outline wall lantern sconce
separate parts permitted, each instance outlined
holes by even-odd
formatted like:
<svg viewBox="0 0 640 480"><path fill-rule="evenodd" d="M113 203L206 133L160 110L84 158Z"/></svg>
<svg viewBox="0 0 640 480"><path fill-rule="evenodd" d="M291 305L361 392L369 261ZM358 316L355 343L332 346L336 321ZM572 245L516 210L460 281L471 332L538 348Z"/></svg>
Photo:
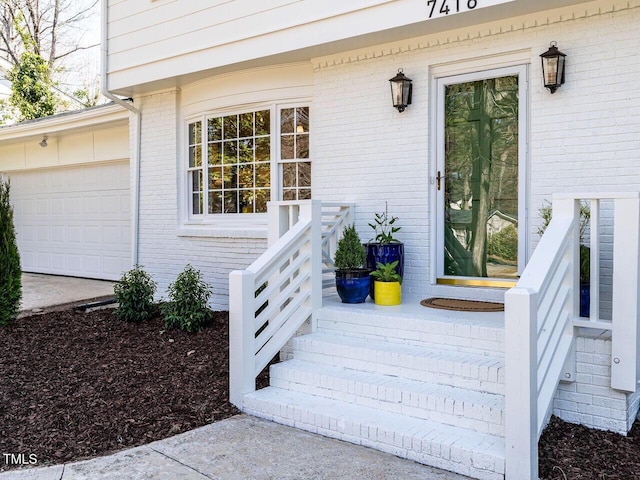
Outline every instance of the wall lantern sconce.
<svg viewBox="0 0 640 480"><path fill-rule="evenodd" d="M48 143L47 145L48 136L45 135L39 143L40 146L44 148L47 147Z"/></svg>
<svg viewBox="0 0 640 480"><path fill-rule="evenodd" d="M399 68L397 75L390 79L393 106L398 109L399 112L403 112L407 106L411 104L412 98L412 80L408 78L403 74L403 70Z"/></svg>
<svg viewBox="0 0 640 480"><path fill-rule="evenodd" d="M549 48L545 53L541 54L544 83L544 86L549 89L552 94L563 84L565 83L565 59L566 55L558 50L556 41L552 41Z"/></svg>

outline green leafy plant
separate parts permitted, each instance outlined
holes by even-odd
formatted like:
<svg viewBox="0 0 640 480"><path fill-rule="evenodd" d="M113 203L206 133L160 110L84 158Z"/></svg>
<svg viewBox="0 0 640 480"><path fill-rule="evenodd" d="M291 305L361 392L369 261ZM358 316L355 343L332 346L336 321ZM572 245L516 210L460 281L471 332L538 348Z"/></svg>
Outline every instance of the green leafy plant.
<svg viewBox="0 0 640 480"><path fill-rule="evenodd" d="M114 292L118 306L115 313L117 318L130 322L142 322L154 316L155 310L154 295L156 291L157 285L148 273L144 271L140 265L136 265L133 269L125 272L114 288Z"/></svg>
<svg viewBox="0 0 640 480"><path fill-rule="evenodd" d="M351 225L344 229L342 238L339 240L335 256L335 265L337 269L342 270L357 269L362 268L366 260L366 253L359 236L355 228L355 225Z"/></svg>
<svg viewBox="0 0 640 480"><path fill-rule="evenodd" d="M542 223L537 232L539 235L543 235L551 220L552 216L552 204L546 199L538 211L539 214L542 219ZM579 232L581 245L583 242L583 238L590 221L590 214L591 214L589 205L585 202L581 202L580 209L580 223Z"/></svg>
<svg viewBox="0 0 640 480"><path fill-rule="evenodd" d="M394 242L400 242L393 236L402 228L394 225L398 218L396 217L389 217L388 210L388 205L385 201L385 211L381 213L375 213L374 223L369 223L369 226L375 231L375 236L374 241L381 244L388 244Z"/></svg>
<svg viewBox="0 0 640 480"><path fill-rule="evenodd" d="M590 279L590 247L584 244L584 235L589 224L591 214L589 205L585 201L581 202L579 211L580 217L579 233L580 247L580 281L582 284L589 283ZM539 210L539 214L542 219L542 223L537 232L539 235L543 235L551 221L552 215L552 206L550 202L545 200Z"/></svg>
<svg viewBox="0 0 640 480"><path fill-rule="evenodd" d="M402 277L397 273L396 269L398 265L399 261L393 261L393 262L384 264L380 263L377 263L377 269L369 274L374 277L376 281L387 282L398 282L402 285Z"/></svg>
<svg viewBox="0 0 640 480"><path fill-rule="evenodd" d="M201 331L211 317L211 312L208 306L208 302L211 295L210 287L204 280L200 271L188 264L178 276L175 282L169 285L168 290L169 301L162 304L161 308L166 328L177 328L189 332Z"/></svg>
<svg viewBox="0 0 640 480"><path fill-rule="evenodd" d="M17 318L19 312L22 293L20 257L17 245L13 216L13 210L10 203L10 183L0 176L0 301L0 325L6 325Z"/></svg>

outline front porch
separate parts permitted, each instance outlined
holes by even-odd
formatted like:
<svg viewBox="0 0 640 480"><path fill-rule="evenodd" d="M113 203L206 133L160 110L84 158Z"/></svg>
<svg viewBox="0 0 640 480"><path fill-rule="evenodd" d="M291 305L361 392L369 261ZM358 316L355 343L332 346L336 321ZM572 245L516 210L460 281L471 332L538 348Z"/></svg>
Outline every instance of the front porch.
<svg viewBox="0 0 640 480"><path fill-rule="evenodd" d="M638 289L638 237L620 226L638 214L638 195L615 196L614 253L625 247L625 256L614 256L612 320L600 320L597 294L592 301L592 318L578 318L577 273L578 239L576 197L557 200L554 218L516 288L506 293L506 313L476 313L435 310L420 306L418 297L405 297L399 307L378 307L373 304L343 305L331 293L330 262L340 230L353 221L351 208L333 205L326 210L320 202L273 205L271 225L277 226L269 251L245 271L231 273L231 400L243 411L292 426L374 448L479 479L537 478L537 440L554 408L571 421L599 418L592 426L611 429L614 420L621 434L637 410L637 311L631 298ZM278 351L283 362L271 367L271 387L255 392L255 377ZM592 252L599 253L598 234L600 224L596 213L592 236ZM559 379L568 382L557 392ZM592 288L600 276L592 275Z"/></svg>
<svg viewBox="0 0 640 480"><path fill-rule="evenodd" d="M317 328L314 333L294 337L283 350L282 363L271 366L271 387L244 396L244 412L308 431L370 447L429 465L477 478L496 479L504 476L504 315L497 313L450 312L422 307L418 298L406 298L399 307L379 307L370 302L357 305L344 305L335 296L323 298L323 307L317 313Z"/></svg>

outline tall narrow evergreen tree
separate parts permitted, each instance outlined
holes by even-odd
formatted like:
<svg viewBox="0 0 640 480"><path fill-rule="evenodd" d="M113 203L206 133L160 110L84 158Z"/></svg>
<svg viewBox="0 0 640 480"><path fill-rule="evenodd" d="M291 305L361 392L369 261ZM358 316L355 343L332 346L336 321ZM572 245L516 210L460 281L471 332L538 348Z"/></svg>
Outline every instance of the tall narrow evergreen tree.
<svg viewBox="0 0 640 480"><path fill-rule="evenodd" d="M13 217L13 210L10 203L10 183L0 177L0 325L6 325L17 317L20 307L22 292L20 258L17 245Z"/></svg>

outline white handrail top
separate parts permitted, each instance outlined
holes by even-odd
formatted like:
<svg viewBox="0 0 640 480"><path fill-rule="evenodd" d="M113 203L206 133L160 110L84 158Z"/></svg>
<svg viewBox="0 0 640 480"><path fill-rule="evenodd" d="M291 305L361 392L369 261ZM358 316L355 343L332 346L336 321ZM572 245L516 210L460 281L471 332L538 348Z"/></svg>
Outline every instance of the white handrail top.
<svg viewBox="0 0 640 480"><path fill-rule="evenodd" d="M322 206L325 207L335 208L338 207L351 207L355 206L355 203L335 202L330 202L322 201Z"/></svg>
<svg viewBox="0 0 640 480"><path fill-rule="evenodd" d="M560 217L558 216L553 218L541 239L523 273L518 282L518 287L524 287L539 292L546 281L548 274L552 271L554 266L563 252L556 247L562 245L566 240L571 231L574 219L569 217Z"/></svg>
<svg viewBox="0 0 640 480"><path fill-rule="evenodd" d="M270 247L245 270L257 274L258 275L269 267L272 262L277 261L277 257L273 257L273 251L281 251L290 243L296 240L306 230L311 226L311 220L307 220L303 221L299 221Z"/></svg>
<svg viewBox="0 0 640 480"><path fill-rule="evenodd" d="M267 202L267 209L270 205L283 206L298 206L311 204L314 200L291 200L289 201L271 201Z"/></svg>

